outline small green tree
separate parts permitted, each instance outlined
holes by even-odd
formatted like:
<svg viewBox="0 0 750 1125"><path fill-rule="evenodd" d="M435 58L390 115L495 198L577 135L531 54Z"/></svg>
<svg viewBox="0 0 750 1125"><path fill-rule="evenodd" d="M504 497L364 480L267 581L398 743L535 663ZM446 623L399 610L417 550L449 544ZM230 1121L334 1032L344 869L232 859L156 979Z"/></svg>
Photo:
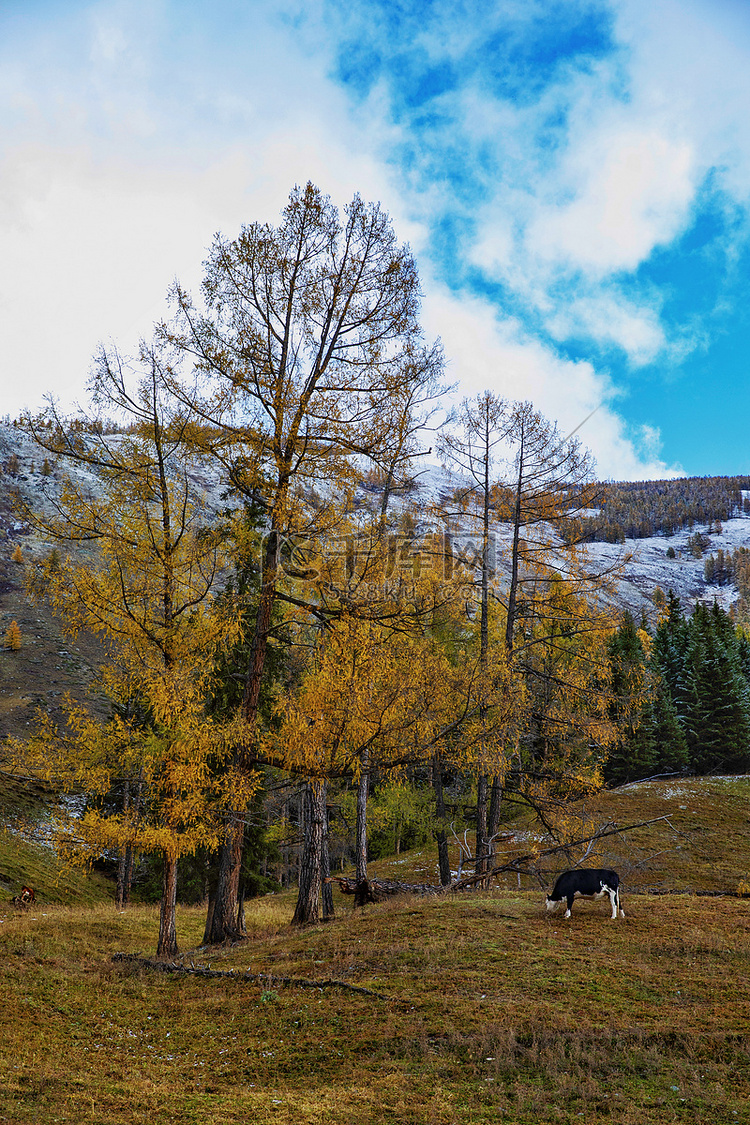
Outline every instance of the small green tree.
<svg viewBox="0 0 750 1125"><path fill-rule="evenodd" d="M699 774L718 769L746 769L750 755L750 692L742 671L738 639L728 617L716 603L711 609L699 603L690 622L690 642L688 652L688 666L690 673L691 703L688 738L693 766Z"/></svg>
<svg viewBox="0 0 750 1125"><path fill-rule="evenodd" d="M618 629L609 641L609 655L612 698L610 713L618 723L620 734L609 752L605 767L605 779L610 783L619 783L649 776L654 771L656 750L648 730L643 724L644 710L650 699L650 678L648 674L646 647L651 640L637 629L631 613L625 610Z"/></svg>

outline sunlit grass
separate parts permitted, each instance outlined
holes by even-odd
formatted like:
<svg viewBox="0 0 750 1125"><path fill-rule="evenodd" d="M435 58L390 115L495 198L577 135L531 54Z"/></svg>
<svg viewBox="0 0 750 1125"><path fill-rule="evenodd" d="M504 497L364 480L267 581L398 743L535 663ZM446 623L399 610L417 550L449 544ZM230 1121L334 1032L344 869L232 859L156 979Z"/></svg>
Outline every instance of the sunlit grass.
<svg viewBox="0 0 750 1125"><path fill-rule="evenodd" d="M610 922L606 903L575 904L571 920L545 913L539 888L497 887L490 892L437 898L399 897L357 912L337 890L335 920L306 930L291 927L294 891L247 902L248 941L225 947L202 948L205 908L178 907L177 927L183 966L234 973L234 977L157 974L136 961L113 961L116 952L152 957L158 931L158 907L137 906L118 913L110 903L75 908L50 903L44 892L28 912L0 909L0 987L3 1003L0 1037L0 1122L123 1123L265 1123L464 1125L505 1121L516 1123L722 1123L749 1120L750 1090L750 904L746 899L634 894L625 881L625 921ZM600 796L591 815L625 822L669 811L671 827L609 842L617 866L675 888L730 889L749 868L746 780L679 783L672 796L657 784ZM427 882L435 853L430 847L371 866L375 875Z"/></svg>
<svg viewBox="0 0 750 1125"><path fill-rule="evenodd" d="M5 886L4 895L0 889L0 918L11 897L18 893L24 884L29 884L38 889L45 903L52 904L76 903L75 904L103 902L111 900L112 892L111 882L95 871L89 871L63 862L52 848L35 845L17 833L8 831L0 827L0 887Z"/></svg>
<svg viewBox="0 0 750 1125"><path fill-rule="evenodd" d="M334 922L303 931L290 926L294 895L271 896L248 904L249 941L224 948L200 948L205 913L199 908L179 909L178 928L184 964L236 972L236 978L157 974L131 962L112 962L113 952L150 954L159 922L156 908L136 907L120 915L110 906L77 911L59 908L19 915L0 927L0 967L4 1004L0 1121L119 1122L397 1122L592 1121L645 1122L742 1120L750 1090L750 985L746 972L750 949L750 912L742 899L631 898L627 920L613 923L602 904L577 905L570 921L544 913L539 894L498 892L444 899L397 899L356 912L340 897ZM330 980L367 987L376 997L325 984ZM312 990L282 983L281 978L320 983Z"/></svg>

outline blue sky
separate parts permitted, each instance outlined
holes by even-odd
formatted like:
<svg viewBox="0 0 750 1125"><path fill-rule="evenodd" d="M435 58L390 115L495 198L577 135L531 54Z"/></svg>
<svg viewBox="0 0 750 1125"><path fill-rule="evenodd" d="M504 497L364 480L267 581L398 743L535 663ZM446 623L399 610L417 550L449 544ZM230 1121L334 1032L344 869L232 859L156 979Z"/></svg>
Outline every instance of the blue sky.
<svg viewBox="0 0 750 1125"><path fill-rule="evenodd" d="M428 337L441 336L458 396L492 388L510 398L530 398L567 433L596 411L580 430L604 477L627 479L673 475L750 473L750 4L743 0L346 0L212 0L212 4L168 0L2 0L0 15L0 416L38 405L50 390L64 403L83 399L86 375L99 340L113 340L126 352L166 313L165 292L174 277L196 290L206 249L217 229L232 236L244 221L276 220L292 185L311 179L342 205L356 192L381 201L416 252L424 291L423 321Z"/></svg>

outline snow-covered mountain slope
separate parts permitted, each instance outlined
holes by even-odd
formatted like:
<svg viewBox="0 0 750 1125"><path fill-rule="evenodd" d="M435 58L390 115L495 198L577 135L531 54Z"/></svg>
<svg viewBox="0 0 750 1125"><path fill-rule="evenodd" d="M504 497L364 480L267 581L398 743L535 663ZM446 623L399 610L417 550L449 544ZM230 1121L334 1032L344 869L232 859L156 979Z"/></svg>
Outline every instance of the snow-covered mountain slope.
<svg viewBox="0 0 750 1125"><path fill-rule="evenodd" d="M617 601L636 614L653 612L652 596L656 587L674 590L686 609L702 600L717 600L727 610L738 596L734 585L714 586L704 580L704 558L722 548L727 554L742 546L750 547L750 515L738 514L722 523L720 534L699 525L669 537L661 536L627 541L623 544L593 543L586 547L593 569L606 569L626 557L617 585ZM12 492L18 488L25 501L44 509L60 488L62 473L56 467L48 477L42 471L46 456L29 435L14 426L0 425L0 561L8 561L16 543L20 543L28 562L48 550L50 545L37 539L12 504ZM437 509L450 510L450 497L462 481L437 464L424 462L415 473L415 487L406 494L393 496L390 509L395 523L407 508L416 520L416 533L440 526ZM196 464L188 476L208 519L223 506L224 483L208 464ZM502 575L510 544L509 526L495 524L497 569ZM94 491L99 487L96 472L80 466L66 467L84 488ZM701 559L693 556L687 542L699 530L711 540ZM373 485L362 484L361 502L377 507L381 497ZM6 623L0 588L0 629ZM18 459L11 474L6 470L13 457ZM674 559L667 556L669 547L676 553Z"/></svg>
<svg viewBox="0 0 750 1125"><path fill-rule="evenodd" d="M602 571L622 563L617 584L617 602L638 616L643 611L649 616L653 615L653 594L658 586L666 593L670 588L680 599L684 609L688 610L701 601L716 601L727 611L739 596L733 584L715 585L707 583L704 576L705 558L721 549L728 554L740 547L750 547L750 515L739 513L722 523L720 532L709 530L707 525L696 524L693 528L680 531L669 537L662 535L638 539L628 539L618 544L597 542L586 545L585 549L594 570ZM438 466L428 464L417 478L417 488L407 502L426 512L446 501L461 481ZM501 524L495 527L498 543L499 567L509 547L509 529ZM694 556L687 541L699 531L710 541L700 558ZM671 547L675 557L671 558L667 553Z"/></svg>

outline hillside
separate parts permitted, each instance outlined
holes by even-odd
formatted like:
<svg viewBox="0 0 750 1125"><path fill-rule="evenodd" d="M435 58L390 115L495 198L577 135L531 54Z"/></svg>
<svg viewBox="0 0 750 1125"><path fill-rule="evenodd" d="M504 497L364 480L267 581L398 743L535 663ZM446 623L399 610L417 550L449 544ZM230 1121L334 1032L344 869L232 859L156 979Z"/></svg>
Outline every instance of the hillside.
<svg viewBox="0 0 750 1125"><path fill-rule="evenodd" d="M605 791L569 807L570 838L584 838L601 829L653 822L633 830L609 834L598 842L584 860L586 866L613 866L621 875L625 895L688 893L735 894L743 881L750 885L750 775L641 781ZM66 867L42 841L45 837L44 792L31 799L20 791L9 793L5 785L0 798L0 921L14 917L8 902L24 883L34 884L40 904L97 902L113 897L113 888L101 877ZM430 844L402 855L369 862L369 876L415 884L439 884L435 844ZM523 813L503 824L503 837L495 861L499 865L555 843L527 825ZM559 853L542 858L540 866L544 880L551 886L558 871L581 860L584 848L573 848L569 854ZM498 890L538 889L538 879L508 871L493 880ZM452 871L457 872L460 856L455 838L450 844Z"/></svg>
<svg viewBox="0 0 750 1125"><path fill-rule="evenodd" d="M47 508L59 493L63 477L59 467L48 462L45 473L45 454L26 433L8 424L0 425L0 578L0 642L12 620L19 624L23 643L18 653L0 647L0 737L24 734L39 707L54 713L64 692L88 697L102 649L92 637L81 636L71 643L42 602L32 606L23 592L25 566L45 557L54 546L35 535L13 505L16 491L26 503ZM735 585L708 585L704 575L704 558L720 549L727 553L750 544L750 515L741 506L716 529L716 522L684 528L667 537L661 534L620 543L594 542L588 548L594 565L603 569L628 554L617 589L617 605L639 615L642 611L653 617L652 595L655 588L673 589L686 608L703 599L716 599L727 609L738 600ZM425 465L412 492L393 501L396 520L407 508L417 513L417 532L428 529L430 520L419 523L420 513L441 503L456 485L456 480L440 468ZM222 483L200 464L191 476L195 492L209 515L221 506ZM73 466L76 483L85 489L97 489L95 473ZM688 542L697 530L704 532L707 543L702 558L691 551ZM359 503L377 505L380 496L370 483L363 482ZM496 527L502 575L503 552L508 536L503 524ZM20 548L23 563L13 562L15 548ZM671 482L658 482L667 489ZM671 547L674 559L666 554Z"/></svg>
<svg viewBox="0 0 750 1125"><path fill-rule="evenodd" d="M736 513L750 508L750 501L745 503L750 480L747 476L731 477L700 477L630 482L611 482L607 485L599 510L584 521L584 530L594 539L613 542L650 537L660 534L670 537L682 530L724 522Z"/></svg>
<svg viewBox="0 0 750 1125"><path fill-rule="evenodd" d="M309 930L290 927L294 892L247 903L248 941L221 948L200 947L205 910L187 907L178 911L179 972L155 972L148 962L158 927L157 908L54 908L0 912L0 983L4 999L0 1046L5 1078L0 1091L0 1118L22 1125L43 1120L69 1125L135 1125L144 1121L176 1125L271 1125L351 1125L435 1125L515 1123L658 1125L683 1121L714 1125L746 1121L750 1094L748 1047L750 916L747 899L636 893L636 877L668 890L704 881L704 889L729 890L750 864L747 812L748 778L650 782L601 795L585 814L621 823L669 813L670 822L609 845L604 857L631 864L624 884L625 919L611 922L604 903L577 903L570 920L545 912L541 890L526 883L444 898L397 898L358 911L337 894L335 920ZM425 851L373 866L384 876L434 871L434 854Z"/></svg>
<svg viewBox="0 0 750 1125"><path fill-rule="evenodd" d="M710 584L705 580L704 559L722 549L726 554L750 545L750 514L744 501L728 508L729 514L722 521L713 516L705 523L691 523L686 516L684 527L678 527L668 535L662 532L610 542L598 539L586 543L584 548L595 569L606 570L621 563L617 585L616 604L623 609L629 609L637 618L643 611L651 620L654 616L652 596L657 586L666 591L672 588L687 610L699 601L716 599L727 610L737 602L739 595L735 584ZM458 483L457 478L432 465L417 477L416 509L441 505ZM509 552L510 534L503 524L496 526L500 559L499 566L502 574L504 552ZM701 555L690 548L697 531L703 534L705 546ZM722 502L735 491L735 478L725 478L733 486L720 494ZM679 491L681 481L657 483L668 491L673 486ZM709 478L708 484L714 491L716 478ZM671 548L674 558L667 554ZM693 480L693 491L698 488Z"/></svg>
<svg viewBox="0 0 750 1125"><path fill-rule="evenodd" d="M96 638L82 633L74 641L64 635L59 623L43 602L31 603L24 592L25 569L46 557L57 545L38 536L19 512L16 497L43 513L49 513L60 494L64 475L59 466L47 460L45 452L24 431L9 425L0 425L0 598L0 740L9 735L23 736L39 707L55 715L62 695L68 694L98 704L90 689L104 652ZM197 468L190 478L197 498L213 514L220 508L220 483ZM97 474L77 464L64 467L84 493L98 489ZM1 642L13 620L19 624L22 640L21 650L12 652ZM16 549L21 549L22 563L13 560ZM107 440L118 442L116 434Z"/></svg>
<svg viewBox="0 0 750 1125"><path fill-rule="evenodd" d="M614 867L620 874L626 894L701 893L735 894L741 881L750 882L750 776L657 779L630 783L568 806L570 838L585 838L599 829L652 822L634 830L611 834L601 839L586 857L583 865ZM434 848L430 846L401 857L369 864L369 874L413 883L438 881ZM496 864L503 864L534 849L551 847L554 842L535 829L525 828L523 815L503 825L503 841L498 847ZM559 871L583 859L584 847L543 858L540 867L549 886ZM509 890L519 888L518 876L511 871L496 878L497 885ZM535 879L522 875L519 887L528 889L539 886ZM451 846L451 861L455 872L460 857L455 839Z"/></svg>

